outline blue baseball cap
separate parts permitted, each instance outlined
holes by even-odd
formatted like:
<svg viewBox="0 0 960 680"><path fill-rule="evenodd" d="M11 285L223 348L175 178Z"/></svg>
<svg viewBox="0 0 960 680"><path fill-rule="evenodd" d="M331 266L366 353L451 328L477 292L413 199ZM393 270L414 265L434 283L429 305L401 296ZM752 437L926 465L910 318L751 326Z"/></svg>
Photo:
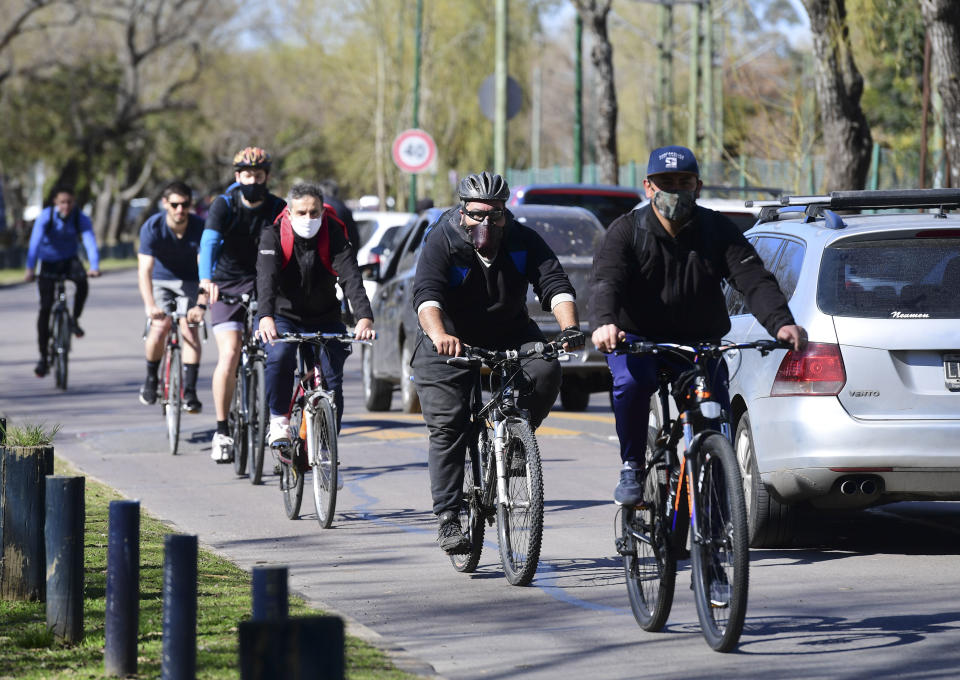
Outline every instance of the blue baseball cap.
<svg viewBox="0 0 960 680"><path fill-rule="evenodd" d="M699 176L699 170L696 158L691 150L683 146L673 145L658 148L652 151L649 158L647 170L647 176L663 173L674 172L692 173Z"/></svg>

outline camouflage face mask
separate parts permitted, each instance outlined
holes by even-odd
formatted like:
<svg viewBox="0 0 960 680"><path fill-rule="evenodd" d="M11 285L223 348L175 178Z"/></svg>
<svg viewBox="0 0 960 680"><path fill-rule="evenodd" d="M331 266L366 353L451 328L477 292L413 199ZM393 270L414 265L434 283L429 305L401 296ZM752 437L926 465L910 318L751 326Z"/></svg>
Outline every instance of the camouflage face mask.
<svg viewBox="0 0 960 680"><path fill-rule="evenodd" d="M695 190L680 190L672 192L657 190L654 195L652 202L660 214L668 220L681 223L687 222L693 214L696 204Z"/></svg>

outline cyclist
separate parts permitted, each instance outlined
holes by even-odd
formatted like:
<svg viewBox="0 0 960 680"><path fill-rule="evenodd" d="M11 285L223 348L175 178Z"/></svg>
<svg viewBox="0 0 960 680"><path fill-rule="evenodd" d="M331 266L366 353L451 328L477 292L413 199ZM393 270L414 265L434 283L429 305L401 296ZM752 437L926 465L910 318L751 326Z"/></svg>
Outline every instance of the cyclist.
<svg viewBox="0 0 960 680"><path fill-rule="evenodd" d="M88 294L87 274L78 256L78 237L82 240L90 266L89 277L99 277L99 254L91 220L77 207L73 188L59 187L54 192L53 204L43 211L33 224L28 250L25 277L27 282L37 279L40 301L37 329L40 358L33 371L37 377L44 377L49 369L47 361L47 347L49 339L49 319L54 300L56 278L64 277L73 281L75 288L72 331L76 337L83 338L84 332L78 323ZM38 260L40 264L40 276L35 276L35 270Z"/></svg>
<svg viewBox="0 0 960 680"><path fill-rule="evenodd" d="M201 287L210 293L211 321L218 350L218 360L213 376L213 394L217 423L211 455L216 462L225 463L233 460L233 440L229 435L227 419L236 381L236 370L240 358L245 312L242 304L227 304L218 300L221 292L234 296L253 294L255 288L257 251L261 230L272 223L285 207L285 201L267 191L266 185L271 167L271 156L260 147L247 147L237 152L233 160L236 182L222 195L216 198L210 207L201 239L199 270Z"/></svg>
<svg viewBox="0 0 960 680"><path fill-rule="evenodd" d="M138 260L138 284L147 317L152 321L145 349L147 374L139 393L139 401L146 405L154 404L157 398L158 368L164 352L166 339L171 323L165 311L181 296L189 299L189 309L186 319L182 319L184 408L188 413L199 413L203 407L196 394L196 383L201 351L197 329L187 325L201 323L206 309L207 293L198 294L199 284L197 257L205 221L191 212L192 192L188 185L180 181L172 181L164 189L162 195L162 211L148 218L141 227Z"/></svg>
<svg viewBox="0 0 960 680"><path fill-rule="evenodd" d="M413 302L421 327L413 359L416 387L429 433L429 467L434 512L438 517L438 543L447 554L464 554L470 547L458 519L469 427L469 408L473 377L471 370L447 365L447 358L460 355L463 343L491 349L527 349L545 338L526 310L527 285L532 284L545 310L552 310L562 330L561 337L569 348L583 347L584 337L580 332L574 290L555 255L535 231L517 222L504 205L511 191L502 176L484 172L465 177L458 185L459 207L451 208L439 218L425 238L415 277ZM558 394L561 380L560 364L536 358L523 366L532 391L521 398L518 405L530 411L532 427L538 426L547 415Z"/></svg>
<svg viewBox="0 0 960 680"><path fill-rule="evenodd" d="M609 227L593 265L593 310L596 325L591 339L600 351L610 352L622 341L644 340L685 344L719 340L731 329L721 285L724 278L744 295L749 308L772 336L790 343L798 351L806 345L806 331L797 326L774 276L765 269L757 253L731 221L719 213L696 205L702 185L697 161L691 150L681 146L667 146L652 151L643 183L649 203L616 219ZM635 472L642 467L647 439L648 419L637 416L648 411L650 398L657 389L657 368L669 361L648 355L610 355L607 359L613 378L613 404L623 466L613 499L620 504L635 504L641 501L641 488ZM729 414L726 366L722 358L708 364L717 398Z"/></svg>
<svg viewBox="0 0 960 680"><path fill-rule="evenodd" d="M374 338L372 310L364 289L355 256L344 225L330 206L325 207L322 189L316 184L298 183L289 190L286 208L274 224L262 231L257 266L259 333L264 341L275 340L280 334L288 332L317 332L340 333L347 330L340 317L340 303L334 286L339 283L358 317L354 332L357 339L370 340ZM265 370L266 396L270 414L268 440L271 445L289 438L287 414L292 391L296 357L296 345L291 343L268 344ZM321 350L320 363L326 385L335 395L338 432L343 412L343 366L351 350L351 346L338 342L329 342ZM301 347L310 366L313 359L311 346Z"/></svg>

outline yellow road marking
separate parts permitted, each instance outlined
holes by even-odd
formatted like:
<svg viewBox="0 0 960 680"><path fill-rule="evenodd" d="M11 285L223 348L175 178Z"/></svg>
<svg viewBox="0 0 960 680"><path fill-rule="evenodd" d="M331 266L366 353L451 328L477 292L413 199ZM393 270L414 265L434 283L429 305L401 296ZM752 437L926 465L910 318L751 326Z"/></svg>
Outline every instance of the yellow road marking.
<svg viewBox="0 0 960 680"><path fill-rule="evenodd" d="M372 432L363 433L362 436L377 439L385 440L402 439L421 438L427 435L425 431L410 432L410 431L394 429L385 429Z"/></svg>
<svg viewBox="0 0 960 680"><path fill-rule="evenodd" d="M574 436L582 433L579 431L547 426L542 426L535 431L537 436L545 435L562 436Z"/></svg>
<svg viewBox="0 0 960 680"><path fill-rule="evenodd" d="M615 424L615 418L611 415L609 416L605 415L581 413L557 412L551 412L548 418L553 419L559 418L563 419L598 422L610 424Z"/></svg>

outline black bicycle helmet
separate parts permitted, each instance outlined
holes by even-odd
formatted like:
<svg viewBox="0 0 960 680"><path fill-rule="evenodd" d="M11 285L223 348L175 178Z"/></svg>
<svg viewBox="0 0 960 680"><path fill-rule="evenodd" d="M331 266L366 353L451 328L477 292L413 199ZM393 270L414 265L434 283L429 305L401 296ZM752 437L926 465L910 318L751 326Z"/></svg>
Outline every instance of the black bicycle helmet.
<svg viewBox="0 0 960 680"><path fill-rule="evenodd" d="M478 174L471 174L461 180L458 187L458 195L462 203L473 201L505 201L509 198L510 192L508 185L502 176L485 171Z"/></svg>

